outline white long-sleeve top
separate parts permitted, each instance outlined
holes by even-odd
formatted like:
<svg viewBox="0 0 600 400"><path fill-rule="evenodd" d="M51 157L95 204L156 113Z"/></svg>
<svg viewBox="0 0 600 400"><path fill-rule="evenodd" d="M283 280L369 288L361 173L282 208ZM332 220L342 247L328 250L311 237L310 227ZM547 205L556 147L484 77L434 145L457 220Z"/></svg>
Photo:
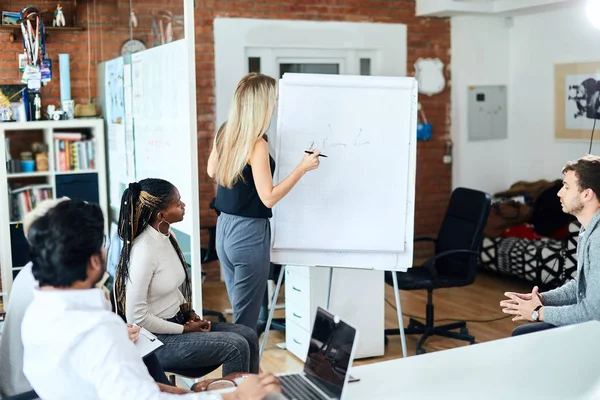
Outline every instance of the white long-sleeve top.
<svg viewBox="0 0 600 400"><path fill-rule="evenodd" d="M165 320L174 317L185 300L179 288L184 283L185 275L181 261L169 238L148 225L145 230L134 240L131 251L129 263L129 279L126 284L126 318L129 323L135 323L155 334L182 334L184 325L169 322Z"/></svg>
<svg viewBox="0 0 600 400"><path fill-rule="evenodd" d="M38 285L32 273L32 264L28 263L18 274L12 285L10 302L8 306L0 343L0 395L11 396L31 390L31 386L23 374L23 346L21 338L21 326L23 317L33 298L33 290Z"/></svg>
<svg viewBox="0 0 600 400"><path fill-rule="evenodd" d="M194 393L178 395L161 392L149 374L133 343L129 340L126 325L113 311L102 289L82 290L37 290L22 322L22 339L24 347L24 373L39 397L45 400L106 400L133 399L164 400L221 399L221 395L210 393Z"/></svg>

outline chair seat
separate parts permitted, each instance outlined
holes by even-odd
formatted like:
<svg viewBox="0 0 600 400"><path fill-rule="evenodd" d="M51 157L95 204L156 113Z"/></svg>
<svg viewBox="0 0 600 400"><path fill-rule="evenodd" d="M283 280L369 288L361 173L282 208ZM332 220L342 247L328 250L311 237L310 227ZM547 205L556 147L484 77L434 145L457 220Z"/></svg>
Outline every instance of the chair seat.
<svg viewBox="0 0 600 400"><path fill-rule="evenodd" d="M434 284L432 276L428 268L416 266L408 269L407 272L397 272L398 286L400 290L430 290L442 288L457 287L465 286L469 284L465 279L460 279L455 276L450 276L438 275L438 281ZM386 271L385 276L385 281L388 285L393 286L392 272Z"/></svg>

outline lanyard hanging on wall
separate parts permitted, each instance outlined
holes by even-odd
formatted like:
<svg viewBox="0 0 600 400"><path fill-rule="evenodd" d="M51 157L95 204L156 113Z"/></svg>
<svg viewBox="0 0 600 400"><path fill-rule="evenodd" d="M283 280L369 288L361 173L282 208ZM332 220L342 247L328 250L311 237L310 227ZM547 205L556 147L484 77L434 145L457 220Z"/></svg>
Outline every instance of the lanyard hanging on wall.
<svg viewBox="0 0 600 400"><path fill-rule="evenodd" d="M24 50L27 57L27 61L28 65L40 67L42 59L46 57L45 39L45 29L42 18L42 14L39 9L32 7L25 7L21 12L21 19L19 20L21 27L21 31L23 36Z"/></svg>
<svg viewBox="0 0 600 400"><path fill-rule="evenodd" d="M46 53L45 32L45 28L42 17L42 13L38 8L29 6L21 10L21 18L19 21L23 38L24 52L27 64L21 81L28 83L29 89L39 89L40 83L45 83L51 81L51 65Z"/></svg>

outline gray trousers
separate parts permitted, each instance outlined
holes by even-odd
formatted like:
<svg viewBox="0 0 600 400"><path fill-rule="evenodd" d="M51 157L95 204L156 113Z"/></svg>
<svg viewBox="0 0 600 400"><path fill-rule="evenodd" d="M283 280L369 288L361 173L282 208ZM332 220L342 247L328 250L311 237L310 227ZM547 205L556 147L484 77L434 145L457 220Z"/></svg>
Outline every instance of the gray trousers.
<svg viewBox="0 0 600 400"><path fill-rule="evenodd" d="M216 249L222 268L229 297L233 310L233 323L244 325L256 330L260 309L265 293L270 267L270 246L271 234L269 220L265 218L249 218L221 213L218 218L216 234Z"/></svg>
<svg viewBox="0 0 600 400"><path fill-rule="evenodd" d="M549 324L545 322L536 322L532 323L523 324L515 328L512 332L512 336L517 336L536 332L549 329L555 328L556 326Z"/></svg>

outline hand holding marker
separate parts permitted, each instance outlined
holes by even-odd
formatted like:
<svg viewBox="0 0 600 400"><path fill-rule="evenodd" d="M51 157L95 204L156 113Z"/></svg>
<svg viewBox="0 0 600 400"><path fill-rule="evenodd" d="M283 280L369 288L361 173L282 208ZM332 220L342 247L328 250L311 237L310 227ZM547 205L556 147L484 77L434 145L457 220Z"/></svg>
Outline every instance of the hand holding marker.
<svg viewBox="0 0 600 400"><path fill-rule="evenodd" d="M309 149L304 152L308 154L304 154L300 163L298 166L299 170L304 174L308 172L316 169L319 167L320 161L319 155L321 155L319 150L314 146L314 142L309 143Z"/></svg>
<svg viewBox="0 0 600 400"><path fill-rule="evenodd" d="M311 142L309 146L309 149L313 149L314 147L314 142ZM314 152L311 150L305 150L305 153L309 154L313 154ZM319 157L329 157L323 154L319 154Z"/></svg>

